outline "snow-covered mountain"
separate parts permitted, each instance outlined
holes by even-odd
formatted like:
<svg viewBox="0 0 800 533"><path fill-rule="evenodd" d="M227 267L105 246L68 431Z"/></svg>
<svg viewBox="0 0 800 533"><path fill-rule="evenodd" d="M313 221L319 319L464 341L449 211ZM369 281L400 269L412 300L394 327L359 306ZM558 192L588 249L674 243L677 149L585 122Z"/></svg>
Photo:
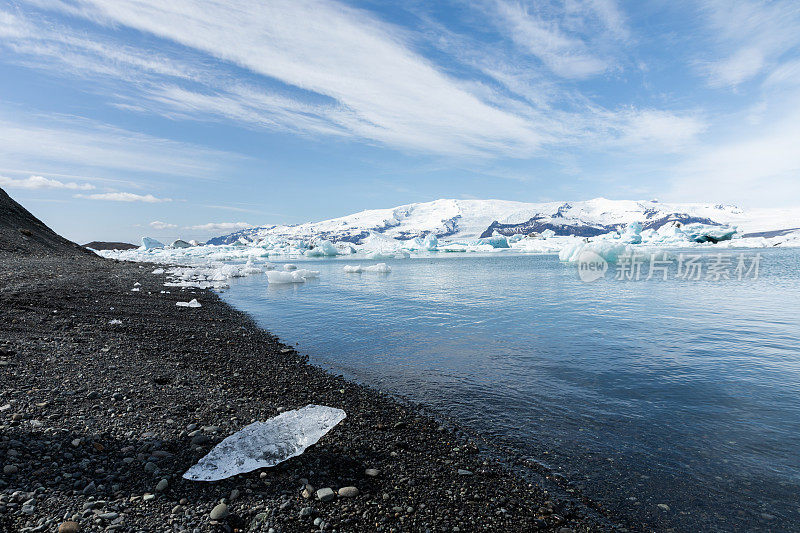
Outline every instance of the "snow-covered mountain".
<svg viewBox="0 0 800 533"><path fill-rule="evenodd" d="M505 235L539 233L549 229L557 235L571 235L590 237L620 230L632 222L640 222L644 229L657 229L669 222L694 223L737 226L740 233L769 232L800 228L800 210L760 210L747 212L733 205L686 203L682 204L651 201L627 201L599 198L591 200L576 202L529 203L499 200L466 200L442 199L430 202L409 204L393 208L368 210L338 218L295 225L275 225L247 229L209 240L207 244L230 244L238 241L255 242L265 239L282 238L296 240L344 242L359 244L373 233L399 240L407 240L432 234L443 240L470 240L497 234Z"/></svg>

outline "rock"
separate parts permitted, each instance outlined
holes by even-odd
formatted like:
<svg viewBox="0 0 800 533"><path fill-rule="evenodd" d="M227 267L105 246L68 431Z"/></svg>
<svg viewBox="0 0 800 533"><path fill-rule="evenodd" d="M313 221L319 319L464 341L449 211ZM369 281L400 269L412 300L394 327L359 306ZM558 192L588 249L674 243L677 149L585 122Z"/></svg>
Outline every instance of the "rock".
<svg viewBox="0 0 800 533"><path fill-rule="evenodd" d="M457 474L463 476L468 476L473 475L473 472L470 471L465 469L458 469Z"/></svg>
<svg viewBox="0 0 800 533"><path fill-rule="evenodd" d="M664 511L670 511L670 507L667 504L661 503L657 505L659 509L660 509Z"/></svg>
<svg viewBox="0 0 800 533"><path fill-rule="evenodd" d="M151 493L146 493L142 496L142 500L145 501L151 501L155 499L155 495Z"/></svg>
<svg viewBox="0 0 800 533"><path fill-rule="evenodd" d="M313 511L312 507L305 507L301 509L299 514L301 518L306 518L312 515Z"/></svg>
<svg viewBox="0 0 800 533"><path fill-rule="evenodd" d="M349 498L355 497L360 493L357 487L351 486L347 486L339 489L338 494L340 497Z"/></svg>
<svg viewBox="0 0 800 533"><path fill-rule="evenodd" d="M158 468L156 464L152 462L148 461L145 465L144 468L145 472L150 473L154 473Z"/></svg>
<svg viewBox="0 0 800 533"><path fill-rule="evenodd" d="M316 491L316 495L319 500L323 502L327 502L332 500L336 497L334 491L330 488L322 488Z"/></svg>
<svg viewBox="0 0 800 533"><path fill-rule="evenodd" d="M15 465L5 465L3 469L4 474L16 474L19 470L19 468Z"/></svg>
<svg viewBox="0 0 800 533"><path fill-rule="evenodd" d="M226 504L220 503L212 509L209 515L209 519L217 521L224 520L229 514L228 506Z"/></svg>
<svg viewBox="0 0 800 533"><path fill-rule="evenodd" d="M373 468L367 468L365 471L365 475L369 477L377 477L380 473L381 472L377 469Z"/></svg>
<svg viewBox="0 0 800 533"><path fill-rule="evenodd" d="M156 492L162 492L166 490L168 486L168 480L166 479L161 479L156 486L155 489Z"/></svg>
<svg viewBox="0 0 800 533"><path fill-rule="evenodd" d="M237 489L233 489L230 494L229 497L229 501L231 501L231 502L237 499L240 495L240 491Z"/></svg>
<svg viewBox="0 0 800 533"><path fill-rule="evenodd" d="M58 528L58 533L78 533L80 530L80 526L78 522L72 521L65 521L60 524Z"/></svg>
<svg viewBox="0 0 800 533"><path fill-rule="evenodd" d="M97 489L96 484L92 481L82 489L82 494L87 495L92 495L96 493Z"/></svg>

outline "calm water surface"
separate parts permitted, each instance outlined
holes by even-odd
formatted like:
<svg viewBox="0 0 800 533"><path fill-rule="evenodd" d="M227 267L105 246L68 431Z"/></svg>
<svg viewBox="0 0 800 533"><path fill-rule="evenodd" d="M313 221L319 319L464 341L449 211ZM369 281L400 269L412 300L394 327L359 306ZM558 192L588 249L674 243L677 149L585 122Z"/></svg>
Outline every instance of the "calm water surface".
<svg viewBox="0 0 800 533"><path fill-rule="evenodd" d="M294 343L315 362L366 383L425 404L565 476L576 490L630 520L642 520L657 529L703 530L800 530L800 250L760 250L763 256L759 279L707 281L614 281L580 282L575 268L560 263L555 256L528 255L454 256L390 261L391 274L345 274L342 266L359 262L338 260L307 262L300 266L322 271L320 279L301 285L268 286L263 275L234 281L223 297L287 342Z"/></svg>

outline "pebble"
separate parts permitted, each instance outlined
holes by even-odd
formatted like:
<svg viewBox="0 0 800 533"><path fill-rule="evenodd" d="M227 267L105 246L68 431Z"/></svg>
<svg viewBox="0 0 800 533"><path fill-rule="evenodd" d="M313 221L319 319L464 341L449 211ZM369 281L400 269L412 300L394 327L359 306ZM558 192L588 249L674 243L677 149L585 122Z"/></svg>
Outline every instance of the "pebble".
<svg viewBox="0 0 800 533"><path fill-rule="evenodd" d="M69 520L71 521L66 521L61 523L58 528L58 533L78 533L80 530L80 526L78 522L73 521Z"/></svg>
<svg viewBox="0 0 800 533"><path fill-rule="evenodd" d="M312 507L305 507L301 509L299 514L301 518L305 518L311 516L313 512L313 511Z"/></svg>
<svg viewBox="0 0 800 533"><path fill-rule="evenodd" d="M335 492L330 488L322 488L316 491L316 495L319 500L325 502L332 501L335 497Z"/></svg>
<svg viewBox="0 0 800 533"><path fill-rule="evenodd" d="M365 471L365 475L369 477L377 477L380 473L381 472L377 469L373 468L367 468Z"/></svg>
<svg viewBox="0 0 800 533"><path fill-rule="evenodd" d="M338 494L340 497L349 498L355 497L360 493L357 487L351 486L347 486L339 489Z"/></svg>
<svg viewBox="0 0 800 533"><path fill-rule="evenodd" d="M168 480L166 479L161 479L158 483L155 488L155 491L160 492L162 492L166 490L168 486Z"/></svg>
<svg viewBox="0 0 800 533"><path fill-rule="evenodd" d="M93 481L86 485L82 491L83 495L92 495L96 493L97 489L96 485Z"/></svg>
<svg viewBox="0 0 800 533"><path fill-rule="evenodd" d="M670 507L667 504L661 503L659 505L658 503L658 508L664 511L670 511Z"/></svg>
<svg viewBox="0 0 800 533"><path fill-rule="evenodd" d="M208 517L212 520L219 521L225 519L229 513L227 504L220 503L212 509Z"/></svg>
<svg viewBox="0 0 800 533"><path fill-rule="evenodd" d="M473 475L473 472L470 471L465 469L458 469L457 473L459 474L457 475L468 476Z"/></svg>
<svg viewBox="0 0 800 533"><path fill-rule="evenodd" d="M3 469L4 474L16 474L19 470L19 468L15 465L5 465Z"/></svg>

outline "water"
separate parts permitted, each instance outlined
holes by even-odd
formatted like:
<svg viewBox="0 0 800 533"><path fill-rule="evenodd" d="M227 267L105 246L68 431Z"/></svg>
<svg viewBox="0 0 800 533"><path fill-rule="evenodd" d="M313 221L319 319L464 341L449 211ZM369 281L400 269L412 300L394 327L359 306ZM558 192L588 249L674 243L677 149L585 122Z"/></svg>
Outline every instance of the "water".
<svg viewBox="0 0 800 533"><path fill-rule="evenodd" d="M390 261L391 274L345 274L343 260L317 261L304 266L321 271L321 279L299 285L267 286L264 276L235 280L224 299L252 314L260 324L311 356L312 361L366 383L422 403L566 477L574 489L621 516L660 529L673 527L681 531L712 530L800 530L800 277L800 250L764 250L759 279L707 281L614 281L580 282L575 268L559 263L556 257L508 255L443 257Z"/></svg>

